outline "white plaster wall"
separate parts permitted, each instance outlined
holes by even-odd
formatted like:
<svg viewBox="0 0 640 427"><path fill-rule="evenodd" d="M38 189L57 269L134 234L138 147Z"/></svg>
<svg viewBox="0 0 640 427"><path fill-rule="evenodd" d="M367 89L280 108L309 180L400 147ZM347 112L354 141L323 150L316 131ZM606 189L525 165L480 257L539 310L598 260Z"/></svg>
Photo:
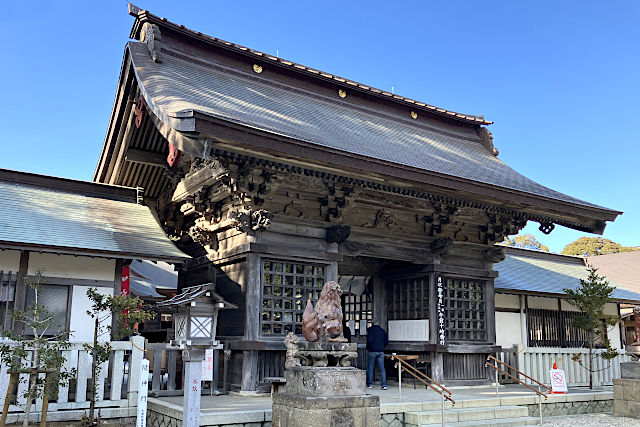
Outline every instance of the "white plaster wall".
<svg viewBox="0 0 640 427"><path fill-rule="evenodd" d="M561 303L562 311L566 311L575 312L579 311L576 307L570 304L567 300L563 299L562 298Z"/></svg>
<svg viewBox="0 0 640 427"><path fill-rule="evenodd" d="M520 304L518 295L495 293L495 308L507 308L520 309Z"/></svg>
<svg viewBox="0 0 640 427"><path fill-rule="evenodd" d="M528 307L531 308L537 309L558 310L557 298L552 298L536 297L528 296Z"/></svg>
<svg viewBox="0 0 640 427"><path fill-rule="evenodd" d="M620 331L620 327L618 323L614 326L609 328L608 331L608 339L609 337L611 347L618 350L622 349L621 342Z"/></svg>
<svg viewBox="0 0 640 427"><path fill-rule="evenodd" d="M34 274L40 268L45 276L66 278L87 279L113 281L115 270L115 259L85 257L81 256L63 255L30 252L28 274Z"/></svg>
<svg viewBox="0 0 640 427"><path fill-rule="evenodd" d="M608 315L613 315L618 316L618 311L617 304L615 303L610 303L606 304L604 309L604 313Z"/></svg>
<svg viewBox="0 0 640 427"><path fill-rule="evenodd" d="M500 312L496 312L496 345L506 348L510 348L517 344L522 344L521 330L520 317L520 313Z"/></svg>
<svg viewBox="0 0 640 427"><path fill-rule="evenodd" d="M94 320L87 315L86 311L91 308L91 302L86 294L89 287L85 286L72 286L72 298L70 320L70 329L72 333L70 341L75 342L87 342L93 340ZM106 295L113 295L113 288L100 287L102 288L97 288L99 293ZM111 326L111 319L110 317L101 324L107 326ZM109 340L109 334L105 334L101 340Z"/></svg>
<svg viewBox="0 0 640 427"><path fill-rule="evenodd" d="M9 271L15 273L19 270L20 256L20 251L6 250L0 252L0 271L9 272Z"/></svg>

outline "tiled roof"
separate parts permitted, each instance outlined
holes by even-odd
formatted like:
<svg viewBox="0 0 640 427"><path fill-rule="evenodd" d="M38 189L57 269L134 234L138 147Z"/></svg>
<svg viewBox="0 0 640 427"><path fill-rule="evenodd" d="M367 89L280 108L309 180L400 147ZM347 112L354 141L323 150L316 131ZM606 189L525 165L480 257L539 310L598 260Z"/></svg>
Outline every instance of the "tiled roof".
<svg viewBox="0 0 640 427"><path fill-rule="evenodd" d="M587 263L592 266L598 269L598 273L606 276L612 280L636 292L640 292L640 250L628 252L587 257Z"/></svg>
<svg viewBox="0 0 640 427"><path fill-rule="evenodd" d="M329 73L322 71L250 48L201 33L192 30L182 25L177 24L152 14L145 10L142 10L133 5L129 4L130 14L139 18L143 18L152 22L160 22L164 25L168 25L175 29L194 37L204 40L209 43L228 49L253 56L257 59L267 60L274 63L303 72L316 78L331 80L339 84L375 94L390 99L429 110L435 113L456 119L486 125L494 123L486 120L481 116L464 114L441 108L363 84ZM134 26L131 35L132 39L137 37L136 31L138 27Z"/></svg>
<svg viewBox="0 0 640 427"><path fill-rule="evenodd" d="M179 262L190 257L179 250L167 237L148 207L133 202L84 194L75 190L29 184L12 181L0 180L0 247L26 247L44 251L67 253L74 253L122 258L136 258ZM82 186L89 187L93 186L103 191L104 185L80 182ZM40 179L60 180L58 178L39 176ZM13 176L21 174L12 172Z"/></svg>
<svg viewBox="0 0 640 427"><path fill-rule="evenodd" d="M417 124L410 119L355 107L345 100L328 98L287 87L259 76L228 69L220 64L186 60L165 52L162 64L152 60L146 45L139 42L130 42L128 46L139 85L147 103L157 117L179 130L191 130L193 112L199 112L213 118L287 137L325 148L405 167L456 177L584 206L606 209L547 188L516 172L482 146L473 129L460 129L456 135Z"/></svg>
<svg viewBox="0 0 640 427"><path fill-rule="evenodd" d="M507 249L506 257L504 261L494 265L494 269L498 271L499 275L494 282L496 291L503 290L528 292L559 295L564 293L563 289L574 289L578 287L580 279L587 279L588 273L583 258L579 257L559 255L535 251L529 251L521 249ZM607 277L611 284L617 287L612 296L617 300L630 301L640 301L640 293L633 292L611 278Z"/></svg>

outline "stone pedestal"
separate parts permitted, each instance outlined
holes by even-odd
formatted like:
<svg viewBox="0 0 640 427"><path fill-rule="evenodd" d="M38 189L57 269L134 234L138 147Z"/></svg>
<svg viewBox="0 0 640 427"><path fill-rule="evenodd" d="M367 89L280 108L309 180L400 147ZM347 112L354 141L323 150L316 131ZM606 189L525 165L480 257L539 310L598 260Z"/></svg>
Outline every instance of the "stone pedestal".
<svg viewBox="0 0 640 427"><path fill-rule="evenodd" d="M204 348L192 348L183 351L182 356L184 364L184 384L183 407L183 421L182 425L185 427L200 427L200 410L201 388L202 364L205 354Z"/></svg>
<svg viewBox="0 0 640 427"><path fill-rule="evenodd" d="M300 366L288 369L285 373L287 381L284 393L273 394L272 419L272 425L279 427L296 427L333 426L378 427L380 423L379 397L365 394L365 372L352 367L330 367Z"/></svg>
<svg viewBox="0 0 640 427"><path fill-rule="evenodd" d="M627 417L640 418L640 362L625 362L620 365L622 378L613 380L614 384L613 416L622 416Z"/></svg>

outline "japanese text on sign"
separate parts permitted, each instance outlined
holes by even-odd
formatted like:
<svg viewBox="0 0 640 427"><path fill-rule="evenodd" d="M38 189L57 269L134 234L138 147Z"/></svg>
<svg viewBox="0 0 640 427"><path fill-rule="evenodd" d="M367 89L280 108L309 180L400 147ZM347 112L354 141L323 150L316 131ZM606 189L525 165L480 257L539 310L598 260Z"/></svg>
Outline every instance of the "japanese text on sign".
<svg viewBox="0 0 640 427"><path fill-rule="evenodd" d="M445 345L445 338L444 315L444 305L443 298L444 296L443 281L441 276L437 276L437 298L438 296L437 305L438 319L438 323L439 333L438 331L440 345Z"/></svg>
<svg viewBox="0 0 640 427"><path fill-rule="evenodd" d="M146 427L146 417L147 407L148 389L149 367L149 360L145 359L141 359L138 393L137 418L136 423L136 427Z"/></svg>

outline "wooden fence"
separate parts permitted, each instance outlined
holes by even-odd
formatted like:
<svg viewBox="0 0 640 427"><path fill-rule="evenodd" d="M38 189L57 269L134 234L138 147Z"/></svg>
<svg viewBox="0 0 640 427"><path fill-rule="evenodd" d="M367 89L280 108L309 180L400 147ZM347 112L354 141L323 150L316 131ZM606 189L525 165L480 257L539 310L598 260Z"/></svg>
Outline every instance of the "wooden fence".
<svg viewBox="0 0 640 427"><path fill-rule="evenodd" d="M100 412L101 418L110 418L135 416L136 412L140 363L143 357L144 337L133 337L131 341L116 341L111 343L112 349L110 360L104 363L97 381L98 387L96 407ZM61 421L78 420L87 413L89 406L91 370L91 359L89 354L82 343L73 343L69 349L62 351L66 359L65 366L68 369L76 368L77 376L67 386L59 388L57 398L50 401L48 408L48 421ZM26 381L21 381L18 387L17 401L10 405L8 423L17 422L22 419L26 400L23 396L27 386ZM0 405L4 405L9 379L6 366L0 366ZM34 422L39 420L42 403L42 399L38 399L35 404L30 415L30 420ZM26 380L28 375L24 374L22 380Z"/></svg>
<svg viewBox="0 0 640 427"><path fill-rule="evenodd" d="M555 362L558 368L564 370L568 386L589 386L589 372L577 362L572 361L573 354L579 354L580 361L588 367L588 349L583 348L521 347L517 348L505 350L502 356L502 360L530 376L546 384L550 384L550 370ZM594 373L594 386L613 385L613 378L620 378L620 363L630 361L630 357L620 350L621 354L610 361L597 357L593 359ZM603 349L595 349L594 353L603 353ZM508 361L518 361L515 365ZM530 379L524 382L531 384Z"/></svg>

